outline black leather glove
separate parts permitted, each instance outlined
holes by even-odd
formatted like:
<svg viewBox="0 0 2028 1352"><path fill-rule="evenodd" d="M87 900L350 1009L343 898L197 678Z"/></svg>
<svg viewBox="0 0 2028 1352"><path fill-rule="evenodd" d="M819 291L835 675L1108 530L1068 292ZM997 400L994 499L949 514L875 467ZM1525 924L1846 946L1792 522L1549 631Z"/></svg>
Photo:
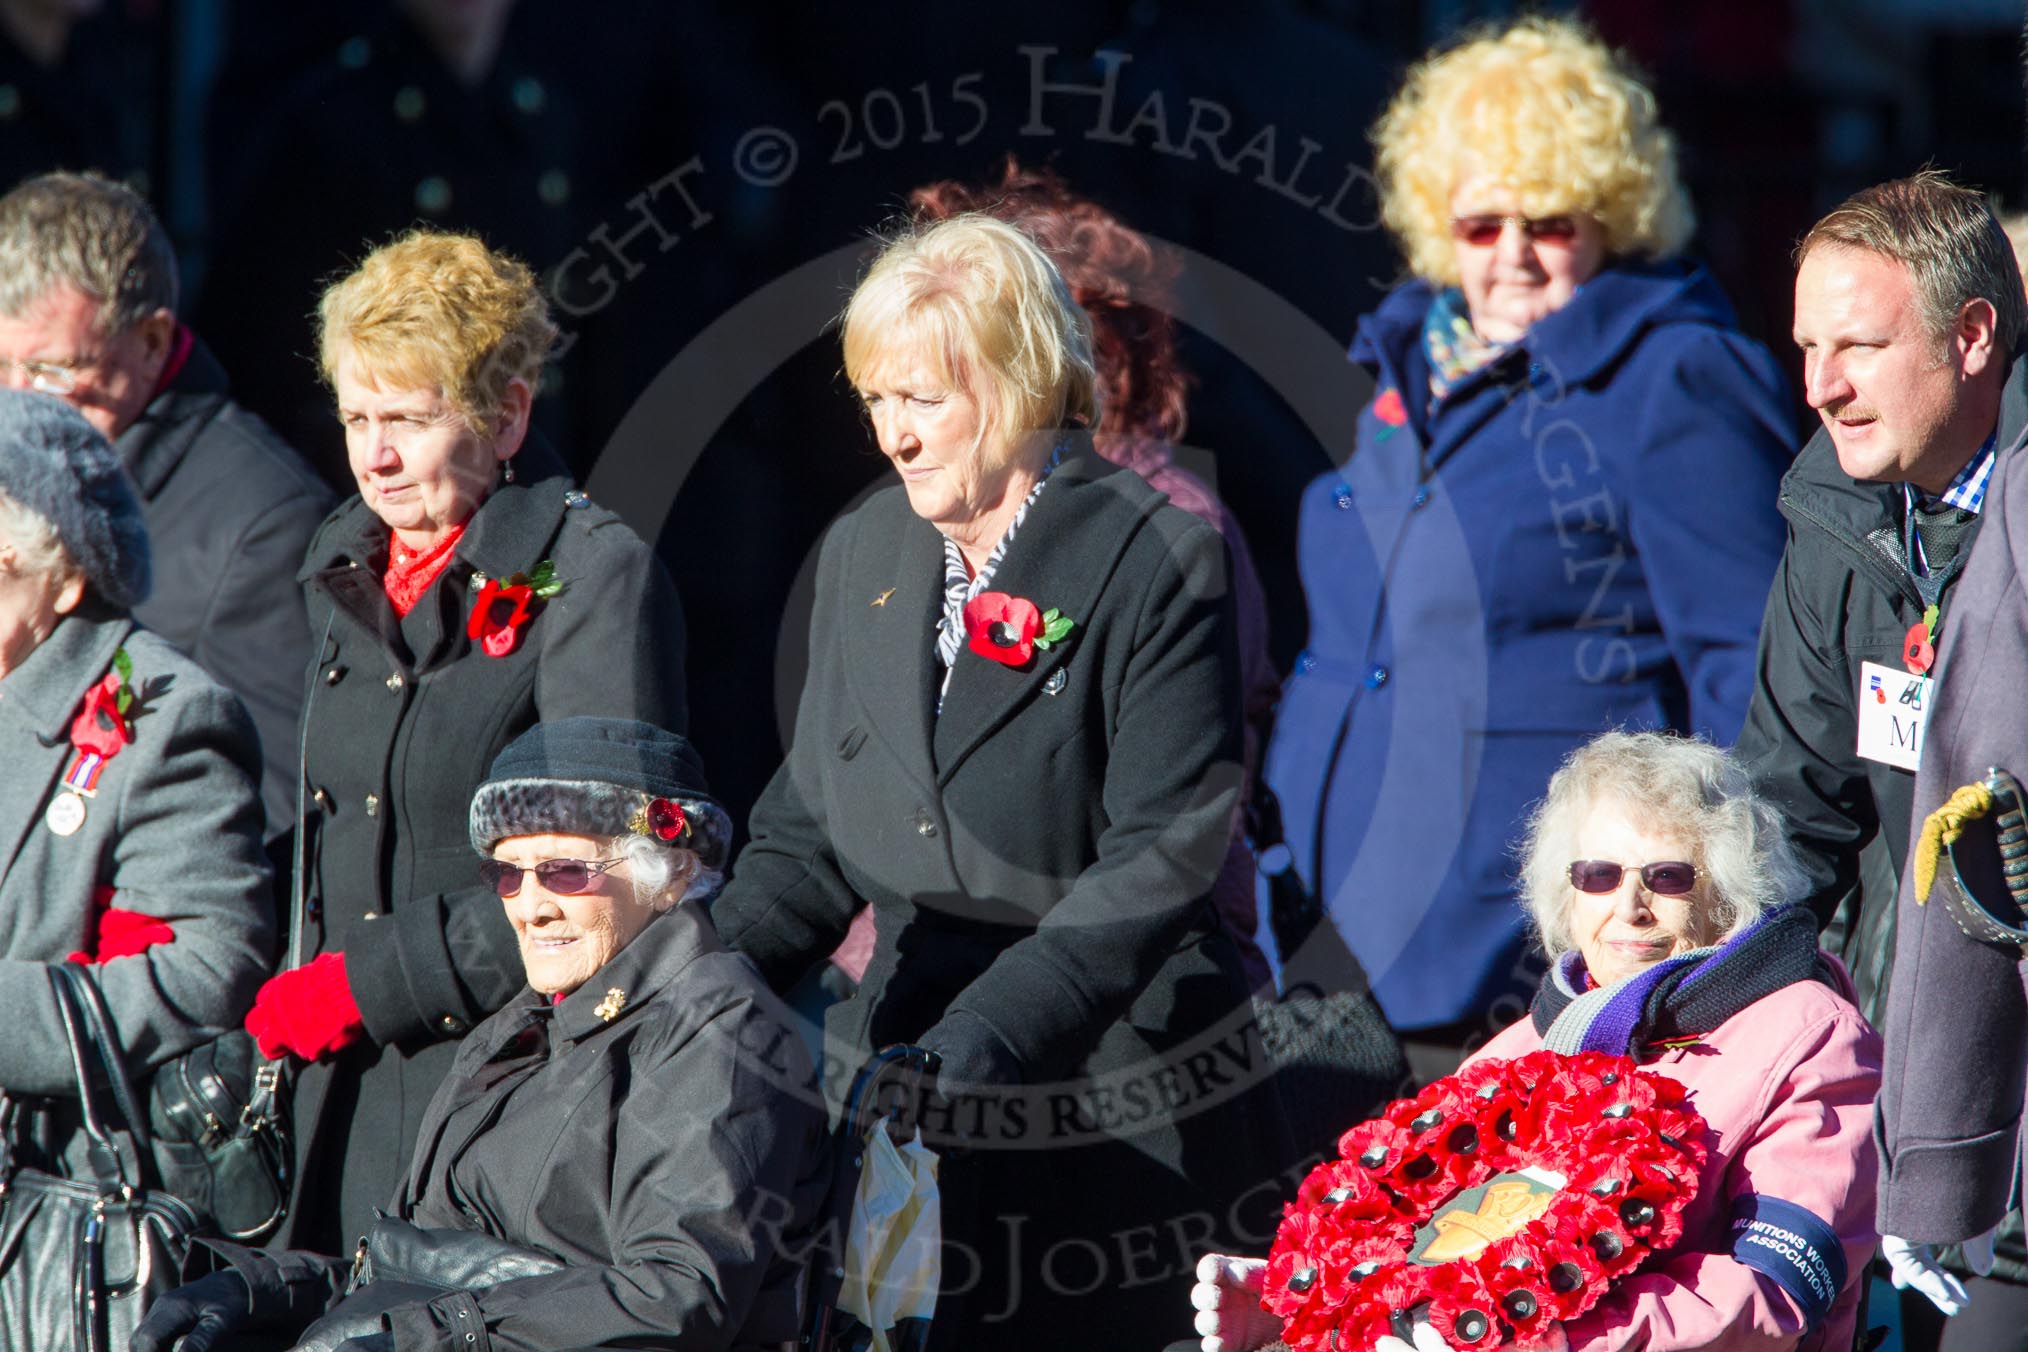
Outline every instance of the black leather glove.
<svg viewBox="0 0 2028 1352"><path fill-rule="evenodd" d="M253 1293L247 1280L233 1269L216 1272L168 1292L153 1303L132 1338L129 1352L209 1352L218 1341L252 1321Z"/></svg>
<svg viewBox="0 0 2028 1352"><path fill-rule="evenodd" d="M393 1336L391 1332L381 1331L348 1339L339 1345L335 1352L393 1352L394 1348Z"/></svg>

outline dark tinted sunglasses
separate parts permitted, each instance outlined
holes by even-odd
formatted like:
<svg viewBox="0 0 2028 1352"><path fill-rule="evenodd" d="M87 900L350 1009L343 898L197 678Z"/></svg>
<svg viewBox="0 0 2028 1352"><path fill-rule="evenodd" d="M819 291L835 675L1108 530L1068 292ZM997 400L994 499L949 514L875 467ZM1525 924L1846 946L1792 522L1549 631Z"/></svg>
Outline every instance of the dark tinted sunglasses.
<svg viewBox="0 0 2028 1352"><path fill-rule="evenodd" d="M1534 242L1565 246L1574 240L1578 232L1578 223L1573 215L1559 215L1537 219L1520 216L1481 214L1453 218L1450 226L1455 239L1475 247L1490 247L1497 242L1506 224L1513 222Z"/></svg>
<svg viewBox="0 0 2028 1352"><path fill-rule="evenodd" d="M1639 871L1646 889L1657 895L1680 895L1688 893L1696 883L1697 871L1693 865L1683 862L1656 862L1643 865ZM1570 864L1569 875L1572 886L1582 892L1600 894L1613 892L1620 886L1626 869L1620 864L1611 861L1583 860Z"/></svg>
<svg viewBox="0 0 2028 1352"><path fill-rule="evenodd" d="M576 895L591 887L593 879L621 863L620 859L589 861L570 859L549 859L540 861L528 869L497 859L486 859L479 864L481 880L503 900L515 897L521 889L523 873L533 871L546 891L558 895Z"/></svg>

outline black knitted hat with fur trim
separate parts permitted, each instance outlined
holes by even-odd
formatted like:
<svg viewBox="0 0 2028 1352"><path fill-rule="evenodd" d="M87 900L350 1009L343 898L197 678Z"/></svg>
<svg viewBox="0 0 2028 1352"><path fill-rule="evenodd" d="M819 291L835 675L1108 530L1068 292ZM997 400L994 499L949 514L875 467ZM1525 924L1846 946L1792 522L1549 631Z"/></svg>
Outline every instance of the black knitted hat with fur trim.
<svg viewBox="0 0 2028 1352"><path fill-rule="evenodd" d="M626 719L579 716L535 725L503 749L474 795L469 818L470 841L476 852L486 856L498 841L512 836L557 833L597 836L654 835L677 847L694 850L706 868L723 867L731 839L731 820L707 787L700 758L685 738L650 724ZM671 821L668 815L649 806L660 799L681 809L682 825L672 836L654 829Z"/></svg>

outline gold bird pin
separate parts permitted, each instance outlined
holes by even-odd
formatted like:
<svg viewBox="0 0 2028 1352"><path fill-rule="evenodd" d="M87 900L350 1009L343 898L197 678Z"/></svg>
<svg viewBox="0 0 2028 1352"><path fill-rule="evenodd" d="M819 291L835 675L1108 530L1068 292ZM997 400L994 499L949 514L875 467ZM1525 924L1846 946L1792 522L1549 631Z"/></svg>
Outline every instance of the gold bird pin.
<svg viewBox="0 0 2028 1352"><path fill-rule="evenodd" d="M877 595L869 604L873 607L884 607L897 589L892 587Z"/></svg>
<svg viewBox="0 0 2028 1352"><path fill-rule="evenodd" d="M610 1022L615 1018L626 1003L628 997L622 988L609 988L604 999L594 1008L595 1014L603 1021Z"/></svg>

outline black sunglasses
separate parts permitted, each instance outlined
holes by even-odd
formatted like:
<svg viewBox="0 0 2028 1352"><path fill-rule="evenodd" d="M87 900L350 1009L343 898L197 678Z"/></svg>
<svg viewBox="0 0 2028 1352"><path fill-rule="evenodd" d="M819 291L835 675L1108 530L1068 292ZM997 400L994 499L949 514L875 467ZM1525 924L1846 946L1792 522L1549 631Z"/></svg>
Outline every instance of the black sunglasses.
<svg viewBox="0 0 2028 1352"><path fill-rule="evenodd" d="M573 859L546 859L526 868L499 859L486 859L479 864L481 880L503 900L514 898L521 890L523 873L534 872L545 890L557 895L574 895L582 893L592 886L592 879L625 861L620 859L585 861Z"/></svg>
<svg viewBox="0 0 2028 1352"><path fill-rule="evenodd" d="M1653 862L1640 867L1639 872L1646 889L1657 895L1680 895L1688 893L1695 886L1697 871L1693 865L1683 862ZM1570 883L1579 891L1596 894L1611 893L1620 886L1626 869L1620 863L1598 860L1583 860L1572 863L1569 868Z"/></svg>

